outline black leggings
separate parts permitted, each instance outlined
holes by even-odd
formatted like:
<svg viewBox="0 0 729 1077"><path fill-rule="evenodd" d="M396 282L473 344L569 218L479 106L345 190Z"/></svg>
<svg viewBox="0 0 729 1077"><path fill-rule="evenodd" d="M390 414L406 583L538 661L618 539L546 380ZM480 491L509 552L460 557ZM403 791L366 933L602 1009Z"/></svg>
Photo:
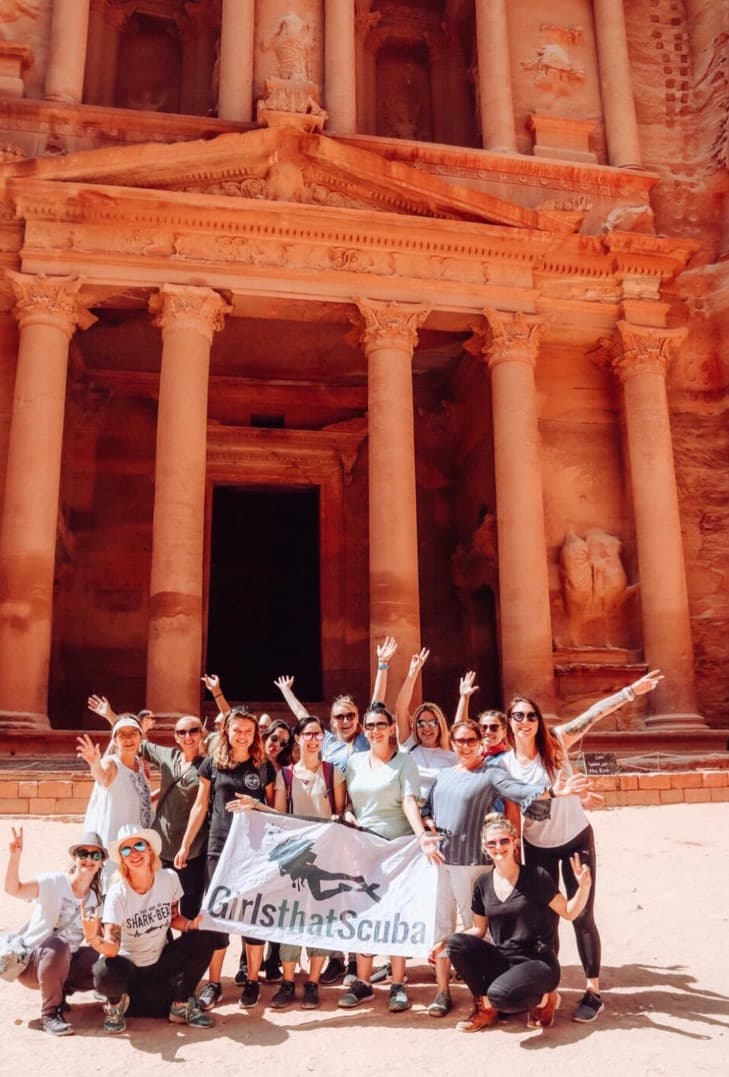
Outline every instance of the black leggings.
<svg viewBox="0 0 729 1077"><path fill-rule="evenodd" d="M465 933L458 933L449 937L446 944L446 951L455 969L467 985L475 998L486 997L493 1008L505 1013L515 1013L530 1009L538 1005L544 995L556 989L561 978L558 963L524 957L507 956L493 944L475 936Z"/></svg>
<svg viewBox="0 0 729 1077"><path fill-rule="evenodd" d="M188 919L195 919L200 911L206 884L206 859L205 854L188 860L186 866L181 869L175 868L173 861L162 860L163 867L174 870L178 876L184 892L180 904L180 913Z"/></svg>
<svg viewBox="0 0 729 1077"><path fill-rule="evenodd" d="M157 962L148 966L136 966L128 957L118 956L112 958L100 957L93 968L95 990L104 995L112 1002L117 1002L125 992L130 998L130 1013L137 1016L156 1017L167 1016L172 1002L185 1000L193 994L215 950L220 947L220 933L194 930L183 934L166 944Z"/></svg>
<svg viewBox="0 0 729 1077"><path fill-rule="evenodd" d="M597 864L593 830L589 824L582 832L565 845L550 848L534 846L523 840L526 864L540 866L547 870L555 884L559 886L560 865L566 894L569 899L576 893L578 886L570 862L570 856L579 853L581 862L590 868L592 883L587 903L583 911L573 922L580 960L587 978L599 977L601 961L601 940L594 918L594 904L596 889ZM555 927L555 948L558 948L558 933Z"/></svg>

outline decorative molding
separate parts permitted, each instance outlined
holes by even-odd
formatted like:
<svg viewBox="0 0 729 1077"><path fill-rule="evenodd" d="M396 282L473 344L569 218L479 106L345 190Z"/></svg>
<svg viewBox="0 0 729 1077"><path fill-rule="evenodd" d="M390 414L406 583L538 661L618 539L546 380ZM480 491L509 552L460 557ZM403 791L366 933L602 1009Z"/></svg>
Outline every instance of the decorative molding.
<svg viewBox="0 0 729 1077"><path fill-rule="evenodd" d="M621 382L639 374L652 373L665 377L672 358L688 334L688 328L665 329L637 325L621 320L617 322L618 335L612 361L612 367Z"/></svg>
<svg viewBox="0 0 729 1077"><path fill-rule="evenodd" d="M486 324L473 325L473 336L465 343L466 350L475 355L481 355L487 362L489 369L506 362L520 362L534 367L545 326L544 320L538 316L521 312L510 312L487 308L483 313Z"/></svg>
<svg viewBox="0 0 729 1077"><path fill-rule="evenodd" d="M418 330L426 320L431 308L391 302L380 302L360 297L357 302L360 317L351 314L350 318L366 355L379 348L393 348L413 352L418 342Z"/></svg>
<svg viewBox="0 0 729 1077"><path fill-rule="evenodd" d="M5 276L15 296L15 313L21 331L29 326L44 324L63 331L69 340L77 328L87 329L98 320L91 314L85 301L78 294L84 283L84 277L48 277L43 274L34 275L5 270Z"/></svg>
<svg viewBox="0 0 729 1077"><path fill-rule="evenodd" d="M165 284L149 300L149 309L155 315L154 324L161 328L163 335L170 330L197 333L204 336L211 345L214 332L222 330L224 323L224 315L231 312L232 307L226 303L219 294L212 289Z"/></svg>

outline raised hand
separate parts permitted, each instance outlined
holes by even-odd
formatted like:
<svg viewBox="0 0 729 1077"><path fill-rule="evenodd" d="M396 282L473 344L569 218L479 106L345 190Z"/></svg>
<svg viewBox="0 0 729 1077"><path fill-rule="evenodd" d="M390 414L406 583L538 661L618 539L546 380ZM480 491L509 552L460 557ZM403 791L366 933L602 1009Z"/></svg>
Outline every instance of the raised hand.
<svg viewBox="0 0 729 1077"><path fill-rule="evenodd" d="M77 738L77 756L85 761L90 767L95 763L100 763L101 757L101 753L99 745L93 742L88 734L83 734Z"/></svg>
<svg viewBox="0 0 729 1077"><path fill-rule="evenodd" d="M459 696L469 697L480 689L475 683L476 673L475 671L467 671L460 680L459 685Z"/></svg>
<svg viewBox="0 0 729 1077"><path fill-rule="evenodd" d="M213 675L204 674L201 679L208 691L213 695L218 691L220 691L220 679L218 675L212 674Z"/></svg>
<svg viewBox="0 0 729 1077"><path fill-rule="evenodd" d="M397 642L393 637L387 636L381 644L377 645L376 652L378 662L389 663L397 649Z"/></svg>
<svg viewBox="0 0 729 1077"><path fill-rule="evenodd" d="M281 676L273 681L274 684L283 694L285 690L290 690L293 688L294 680L294 676Z"/></svg>
<svg viewBox="0 0 729 1077"><path fill-rule="evenodd" d="M664 677L660 670L654 670L649 672L631 684L630 687L636 696L643 695L655 690Z"/></svg>
<svg viewBox="0 0 729 1077"><path fill-rule="evenodd" d="M9 849L10 855L19 855L23 849L23 828L20 826L16 832L16 829L11 827L11 834L12 836L9 845Z"/></svg>
<svg viewBox="0 0 729 1077"><path fill-rule="evenodd" d="M582 863L579 854L576 853L571 856L570 861L573 873L578 885L583 889L588 889L591 884L591 874L589 866Z"/></svg>
<svg viewBox="0 0 729 1077"><path fill-rule="evenodd" d="M414 678L418 676L428 658L430 653L428 648L423 647L419 653L413 655L411 659L408 674L409 677Z"/></svg>
<svg viewBox="0 0 729 1077"><path fill-rule="evenodd" d="M115 717L115 713L110 704L107 697L93 694L87 699L87 706L89 710L103 718L111 724L112 724Z"/></svg>

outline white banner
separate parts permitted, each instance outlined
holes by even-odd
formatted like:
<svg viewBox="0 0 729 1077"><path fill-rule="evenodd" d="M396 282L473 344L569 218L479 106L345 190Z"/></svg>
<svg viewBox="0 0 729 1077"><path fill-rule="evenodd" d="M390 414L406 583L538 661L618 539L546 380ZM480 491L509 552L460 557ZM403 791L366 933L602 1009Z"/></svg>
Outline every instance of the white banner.
<svg viewBox="0 0 729 1077"><path fill-rule="evenodd" d="M292 816L253 811L237 814L205 898L203 924L205 928L322 949L426 957L433 944L436 882L436 869L426 860L415 837L388 840L332 822L307 822Z"/></svg>

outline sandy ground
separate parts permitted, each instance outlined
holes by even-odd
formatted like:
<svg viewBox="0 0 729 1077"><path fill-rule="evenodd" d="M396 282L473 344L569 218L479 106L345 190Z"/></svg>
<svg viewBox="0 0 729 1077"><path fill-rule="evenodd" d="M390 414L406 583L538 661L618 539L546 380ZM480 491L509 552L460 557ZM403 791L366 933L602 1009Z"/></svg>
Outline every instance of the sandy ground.
<svg viewBox="0 0 729 1077"><path fill-rule="evenodd" d="M583 985L570 925L563 923L561 1007L552 1030L526 1031L524 1015L516 1015L503 1025L471 1036L456 1032L454 1025L470 1006L464 986L454 986L455 1010L442 1022L428 1017L424 1010L434 993L429 970L421 964L408 968L413 1009L401 1015L389 1015L386 1008L387 987L379 988L375 1002L350 1013L335 1009L339 988L322 989L322 1010L273 1012L266 1004L275 988L262 986L262 1004L247 1014L238 1010L233 980L224 981L224 1003L215 1010L217 1025L210 1031L194 1031L162 1021L130 1019L126 1034L114 1037L103 1035L100 1008L90 995L74 996L70 1016L77 1035L58 1039L39 1031L39 993L0 981L3 1073L20 1075L28 1066L45 1077L133 1072L137 1075L172 1073L180 1062L214 1066L217 1075L283 1070L288 1076L308 1073L401 1077L493 1072L510 1076L545 1071L559 1074L622 1077L729 1073L729 862L726 837L729 805L720 803L612 810L593 814L600 857L597 910L603 941L603 981L606 1009L593 1025L576 1024L570 1019ZM79 831L78 825L37 819L25 822L26 849L20 877L67 865L64 851ZM20 927L26 908L3 893L0 897L0 925ZM229 952L225 973L232 978L239 950L236 941ZM0 819L3 849L12 824L18 820Z"/></svg>

